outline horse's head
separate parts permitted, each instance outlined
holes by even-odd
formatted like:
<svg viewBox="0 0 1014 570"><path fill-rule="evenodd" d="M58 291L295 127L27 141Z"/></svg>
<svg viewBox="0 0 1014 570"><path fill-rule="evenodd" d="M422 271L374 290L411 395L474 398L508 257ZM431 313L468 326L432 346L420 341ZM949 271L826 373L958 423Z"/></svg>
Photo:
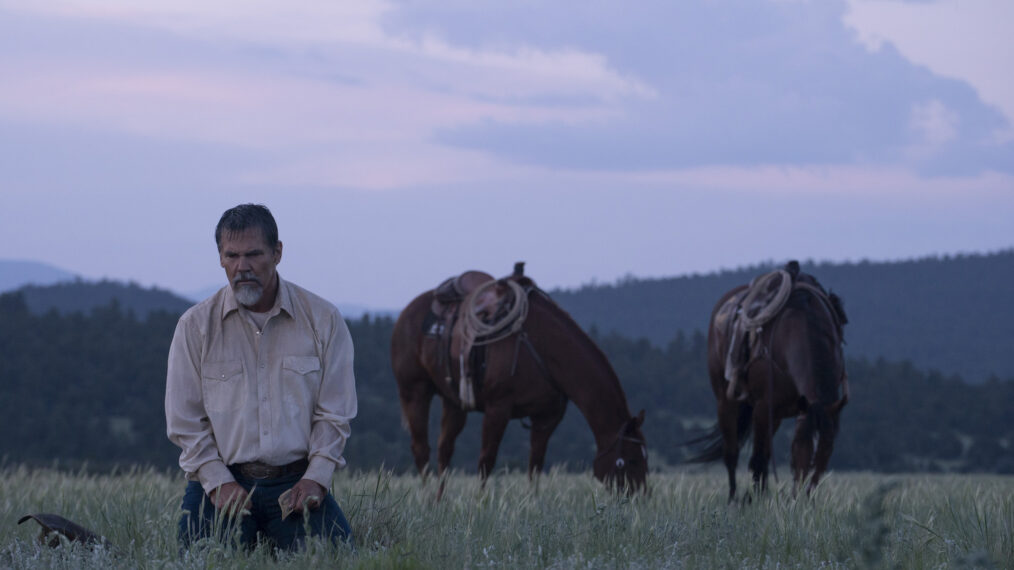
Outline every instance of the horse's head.
<svg viewBox="0 0 1014 570"><path fill-rule="evenodd" d="M614 486L616 490L630 493L640 490L647 490L646 483L648 467L646 443L641 428L645 414L643 409L638 415L627 420L617 434L616 439L612 444L601 450L594 460L593 469L595 477L610 486Z"/></svg>

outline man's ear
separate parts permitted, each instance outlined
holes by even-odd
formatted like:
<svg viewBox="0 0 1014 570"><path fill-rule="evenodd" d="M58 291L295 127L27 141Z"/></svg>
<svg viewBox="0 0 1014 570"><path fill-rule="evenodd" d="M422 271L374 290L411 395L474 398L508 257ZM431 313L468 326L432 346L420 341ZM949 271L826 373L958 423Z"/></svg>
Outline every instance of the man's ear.
<svg viewBox="0 0 1014 570"><path fill-rule="evenodd" d="M274 253L274 261L276 265L280 263L282 256L283 243L279 240L277 243Z"/></svg>

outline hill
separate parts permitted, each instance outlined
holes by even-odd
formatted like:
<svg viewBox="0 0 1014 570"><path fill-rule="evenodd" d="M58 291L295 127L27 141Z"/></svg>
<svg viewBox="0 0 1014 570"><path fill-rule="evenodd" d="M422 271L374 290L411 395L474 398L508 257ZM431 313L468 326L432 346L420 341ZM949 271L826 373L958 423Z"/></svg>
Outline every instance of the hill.
<svg viewBox="0 0 1014 570"><path fill-rule="evenodd" d="M14 290L29 284L40 285L48 285L64 281L72 280L76 278L74 274L44 263L24 260L0 260L0 293Z"/></svg>
<svg viewBox="0 0 1014 570"><path fill-rule="evenodd" d="M3 455L8 462L76 468L85 463L94 470L139 463L172 468L180 452L165 439L164 398L167 352L179 314L153 310L145 319L115 303L84 312L36 314L27 309L21 293L0 294L0 414L0 432L6 436ZM831 466L836 469L885 471L1014 472L1014 427L1009 420L1009 403L1014 396L1014 379L970 386L952 378L914 368L911 364L852 359L848 363L853 398L843 413L842 425ZM632 411L647 410L644 428L653 467L681 462L689 453L681 444L692 437L696 428L714 423L714 399L704 373L704 337L677 335L662 349L646 341L611 335L593 335L615 369L623 385ZM354 469L414 470L390 364L391 318L365 318L348 321L355 344L355 371L360 409L345 454ZM547 457L550 466L586 469L594 456L595 443L582 415L571 408L551 440ZM511 421L500 449L497 467L524 468L527 464L529 435L518 421ZM453 465L473 473L479 453L481 418L474 414L457 444ZM787 466L793 423L787 420L778 432L775 447L778 465ZM436 401L431 414L430 443L436 440L440 403Z"/></svg>
<svg viewBox="0 0 1014 570"><path fill-rule="evenodd" d="M153 287L145 288L133 283L126 284L106 280L93 282L78 280L46 286L29 285L16 290L22 296L28 309L35 314L42 314L52 310L62 314L68 314L77 312L86 313L94 309L115 303L125 311L145 316L154 311L163 311L180 314L194 304L190 301L182 298L166 290Z"/></svg>
<svg viewBox="0 0 1014 570"><path fill-rule="evenodd" d="M1006 353L1014 343L1014 330L1008 318L1014 313L1014 248L994 253L933 257L897 262L820 263L802 262L803 271L813 274L829 289L842 296L850 321L846 328L846 354L874 359L880 357L898 361L911 360L918 368L938 370L946 374L958 374L971 383L983 382L993 374L1003 378L1014 376L1014 362ZM655 279L626 278L614 284L584 286L578 289L551 291L554 298L586 329L593 327L603 332L614 331L629 338L644 338L661 347L678 332L705 331L715 302L726 291L782 264L771 263L708 274Z"/></svg>
<svg viewBox="0 0 1014 570"><path fill-rule="evenodd" d="M1014 360L1006 358L1006 348L1014 343L1014 331L1006 317L1014 313L1014 295L1010 295L1014 274L1014 249L992 253L933 257L896 262L818 263L803 261L803 269L817 276L825 286L842 296L851 322L846 328L846 354L871 359L882 357L894 361L910 361L918 368L959 375L968 383L981 383L993 375L1003 378L1014 377ZM721 293L781 264L770 262L733 270L665 278L626 278L614 284L589 285L573 290L555 290L550 293L583 327L604 333L615 332L631 339L645 338L657 346L663 346L679 332L689 336L706 328L712 306ZM45 287L34 285L23 287L26 303L31 311L87 311L116 299L122 307L142 315L151 310L181 311L194 302L169 291L107 281L95 283L78 280ZM0 261L0 278L20 282L68 277L69 273L35 262ZM339 304L346 317L357 318L367 313L384 315L388 313Z"/></svg>

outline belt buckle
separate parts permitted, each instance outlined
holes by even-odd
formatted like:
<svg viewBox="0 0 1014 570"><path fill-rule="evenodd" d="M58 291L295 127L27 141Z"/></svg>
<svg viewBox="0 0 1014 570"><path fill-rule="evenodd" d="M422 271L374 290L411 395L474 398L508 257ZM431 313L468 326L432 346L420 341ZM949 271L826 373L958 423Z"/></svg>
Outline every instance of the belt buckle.
<svg viewBox="0 0 1014 570"><path fill-rule="evenodd" d="M271 478L275 476L274 474L277 470L277 468L272 466L261 463L251 463L244 466L245 475L251 478L261 480Z"/></svg>

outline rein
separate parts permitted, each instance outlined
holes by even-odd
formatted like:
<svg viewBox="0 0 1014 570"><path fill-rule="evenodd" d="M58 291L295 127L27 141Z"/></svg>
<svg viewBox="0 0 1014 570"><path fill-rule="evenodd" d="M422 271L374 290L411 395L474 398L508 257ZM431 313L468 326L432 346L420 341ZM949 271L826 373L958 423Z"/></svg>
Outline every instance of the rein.
<svg viewBox="0 0 1014 570"><path fill-rule="evenodd" d="M630 420L628 419L622 425L614 438L613 443L603 449L595 456L595 460L597 460L605 454L613 449L622 442L625 441L636 443L642 446L646 446L646 440L642 438L638 438L630 436L624 435L624 431L627 425Z"/></svg>
<svg viewBox="0 0 1014 570"><path fill-rule="evenodd" d="M560 387L553 377L547 365L532 343L526 331L522 329L517 333L514 354L511 367L510 376L513 377L516 372L520 354L520 349L523 344L531 355L539 369L549 384L566 398L566 394ZM526 315L527 313L527 296L534 290L539 290L534 287L527 287L523 291L526 302Z"/></svg>

